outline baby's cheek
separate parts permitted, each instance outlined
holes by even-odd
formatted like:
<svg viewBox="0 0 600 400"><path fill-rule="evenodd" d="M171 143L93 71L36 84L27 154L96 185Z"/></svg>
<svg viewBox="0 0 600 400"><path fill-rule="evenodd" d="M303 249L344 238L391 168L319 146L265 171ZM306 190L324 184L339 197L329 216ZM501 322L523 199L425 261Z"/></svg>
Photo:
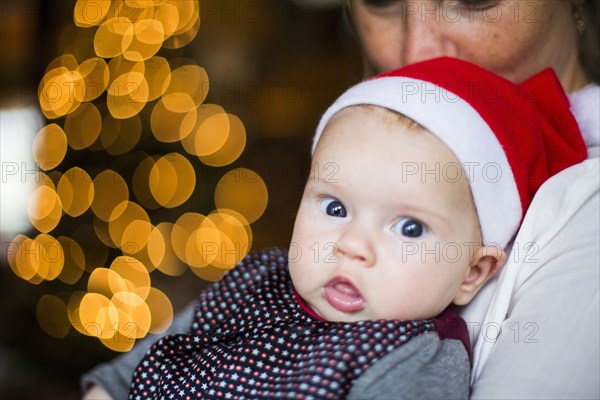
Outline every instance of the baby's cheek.
<svg viewBox="0 0 600 400"><path fill-rule="evenodd" d="M321 275L313 263L299 262L290 266L290 275L296 291L303 297L307 298L314 292L318 290L320 278Z"/></svg>
<svg viewBox="0 0 600 400"><path fill-rule="evenodd" d="M297 291L301 291L306 283L306 277L310 275L304 271L301 264L297 262L293 263L290 263L289 267L289 271L291 279Z"/></svg>

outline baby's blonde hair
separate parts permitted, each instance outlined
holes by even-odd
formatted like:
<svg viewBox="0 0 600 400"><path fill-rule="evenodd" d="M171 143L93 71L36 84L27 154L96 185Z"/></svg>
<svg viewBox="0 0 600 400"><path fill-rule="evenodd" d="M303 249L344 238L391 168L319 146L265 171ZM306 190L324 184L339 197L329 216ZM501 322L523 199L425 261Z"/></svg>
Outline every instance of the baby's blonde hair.
<svg viewBox="0 0 600 400"><path fill-rule="evenodd" d="M425 128L413 120L402 114L384 107L367 104L360 104L358 105L353 105L343 109L334 115L331 119L332 121L338 118L346 112L351 113L357 116L364 116L382 112L386 115L393 118L395 117L397 122L399 122L406 126L409 131L428 131Z"/></svg>

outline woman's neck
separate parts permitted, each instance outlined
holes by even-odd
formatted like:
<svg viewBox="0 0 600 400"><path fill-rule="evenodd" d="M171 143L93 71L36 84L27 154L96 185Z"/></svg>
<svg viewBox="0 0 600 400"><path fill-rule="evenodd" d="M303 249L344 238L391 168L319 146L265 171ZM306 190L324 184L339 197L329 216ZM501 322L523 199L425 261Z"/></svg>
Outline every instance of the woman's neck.
<svg viewBox="0 0 600 400"><path fill-rule="evenodd" d="M568 94L579 90L591 83L591 79L587 75L580 61L579 60L577 50L573 51L561 72L559 78L564 89Z"/></svg>

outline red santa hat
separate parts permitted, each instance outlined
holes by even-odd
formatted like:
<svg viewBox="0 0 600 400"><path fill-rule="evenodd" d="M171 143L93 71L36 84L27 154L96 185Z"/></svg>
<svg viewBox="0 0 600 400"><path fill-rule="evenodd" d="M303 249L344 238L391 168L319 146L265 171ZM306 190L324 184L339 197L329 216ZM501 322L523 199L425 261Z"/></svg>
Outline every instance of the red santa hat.
<svg viewBox="0 0 600 400"><path fill-rule="evenodd" d="M353 105L373 105L387 108L408 117L435 135L449 147L462 165L469 180L474 201L478 213L484 243L497 245L504 249L516 232L538 188L553 175L586 159L587 152L576 121L570 111L568 99L553 71L548 69L517 85L476 65L454 58L439 58L401 68L375 77L350 88L325 112L318 126L313 143L313 152L324 129L331 117L339 111Z"/></svg>

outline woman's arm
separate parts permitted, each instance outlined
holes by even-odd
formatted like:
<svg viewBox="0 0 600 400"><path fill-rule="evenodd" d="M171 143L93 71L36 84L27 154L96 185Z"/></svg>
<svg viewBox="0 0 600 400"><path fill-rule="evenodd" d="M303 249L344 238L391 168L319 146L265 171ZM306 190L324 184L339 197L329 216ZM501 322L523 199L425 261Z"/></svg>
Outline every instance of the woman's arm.
<svg viewBox="0 0 600 400"><path fill-rule="evenodd" d="M112 399L119 400L128 398L130 381L134 370L150 346L161 337L170 334L183 333L190 330L194 314L194 308L195 302L191 302L185 309L178 313L171 326L163 334L157 335L151 335L139 342L128 352L115 358L111 361L97 366L93 369L82 376L80 382L81 389L85 400L101 400Z"/></svg>

